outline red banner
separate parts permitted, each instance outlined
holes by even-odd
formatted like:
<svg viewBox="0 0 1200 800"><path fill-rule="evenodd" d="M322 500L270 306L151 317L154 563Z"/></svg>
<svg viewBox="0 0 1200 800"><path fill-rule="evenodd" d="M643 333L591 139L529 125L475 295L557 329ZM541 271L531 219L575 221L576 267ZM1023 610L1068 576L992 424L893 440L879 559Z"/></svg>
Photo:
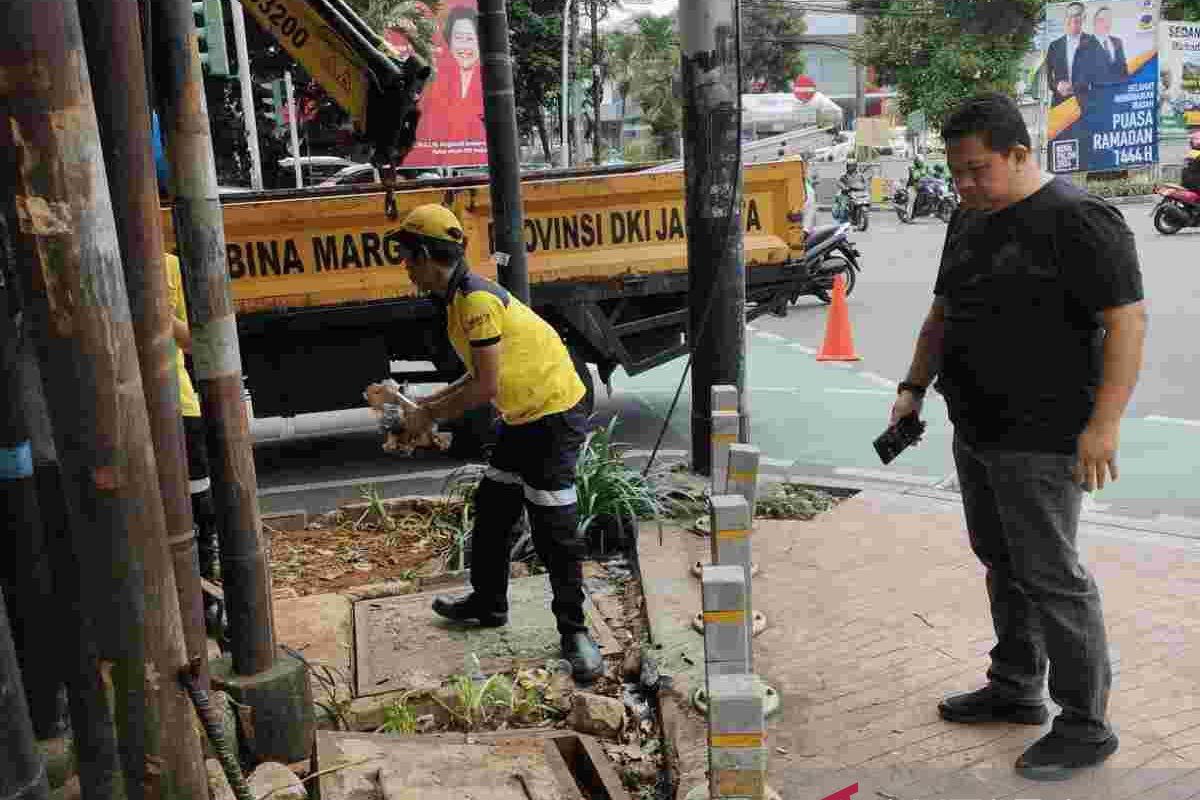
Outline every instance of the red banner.
<svg viewBox="0 0 1200 800"><path fill-rule="evenodd" d="M426 85L421 105L422 116L417 132L417 143L405 161L406 166L446 167L483 165L487 163L487 149L484 122L480 40L476 7L473 2L450 0L438 15L438 26L434 41L435 79ZM391 30L386 35L388 42L406 55L412 51L403 31Z"/></svg>

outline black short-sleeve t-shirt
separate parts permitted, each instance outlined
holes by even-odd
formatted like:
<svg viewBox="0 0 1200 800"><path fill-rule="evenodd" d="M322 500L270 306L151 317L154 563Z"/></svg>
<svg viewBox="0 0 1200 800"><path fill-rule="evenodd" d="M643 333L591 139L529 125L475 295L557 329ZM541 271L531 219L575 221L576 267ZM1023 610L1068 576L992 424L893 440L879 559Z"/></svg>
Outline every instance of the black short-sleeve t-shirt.
<svg viewBox="0 0 1200 800"><path fill-rule="evenodd" d="M1074 453L1077 438L1090 417L1101 375L1103 331L1099 312L1143 299L1141 275L1133 235L1118 210L1063 178L1054 178L1026 199L995 213L961 210L951 219L934 292L945 301L943 358L936 388L944 395L956 432L977 447L1021 451Z"/></svg>

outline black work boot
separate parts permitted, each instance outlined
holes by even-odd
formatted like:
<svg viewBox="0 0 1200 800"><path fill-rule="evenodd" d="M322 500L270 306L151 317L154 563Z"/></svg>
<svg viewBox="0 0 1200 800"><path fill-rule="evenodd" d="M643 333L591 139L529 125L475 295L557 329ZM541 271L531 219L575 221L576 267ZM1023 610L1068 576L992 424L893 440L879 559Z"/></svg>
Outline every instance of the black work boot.
<svg viewBox="0 0 1200 800"><path fill-rule="evenodd" d="M585 684L592 682L604 674L604 663L599 648L586 631L561 635L561 645L563 657L570 662L574 679L578 682Z"/></svg>
<svg viewBox="0 0 1200 800"><path fill-rule="evenodd" d="M1015 767L1019 774L1030 780L1049 781L1061 781L1071 779L1077 770L1099 764L1116 752L1119 746L1117 735L1113 733L1107 739L1097 742L1077 741L1052 731L1029 748L1017 759Z"/></svg>
<svg viewBox="0 0 1200 800"><path fill-rule="evenodd" d="M439 596L434 599L432 606L435 613L447 619L461 622L475 620L480 627L500 627L506 625L508 620L507 609L485 600L475 593L458 598Z"/></svg>
<svg viewBox="0 0 1200 800"><path fill-rule="evenodd" d="M942 718L948 721L966 723L991 722L1007 722L1034 725L1044 724L1048 717L1048 711L1043 700L1013 700L990 685L976 691L952 696L941 701L938 707Z"/></svg>

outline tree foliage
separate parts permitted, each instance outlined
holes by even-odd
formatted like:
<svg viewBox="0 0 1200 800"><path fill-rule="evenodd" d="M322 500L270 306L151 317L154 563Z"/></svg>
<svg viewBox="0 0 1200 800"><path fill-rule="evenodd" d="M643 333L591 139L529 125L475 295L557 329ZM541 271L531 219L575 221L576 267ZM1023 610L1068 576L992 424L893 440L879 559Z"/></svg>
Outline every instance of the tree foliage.
<svg viewBox="0 0 1200 800"><path fill-rule="evenodd" d="M658 16L647 14L635 17L626 32L632 41L623 45L626 51L627 65L623 66L629 92L641 108L644 119L657 143L661 155L671 157L677 154L677 142L682 122L681 100L676 96L675 85L681 61L675 15Z"/></svg>
<svg viewBox="0 0 1200 800"><path fill-rule="evenodd" d="M372 30L382 36L385 31L395 29L403 32L414 53L428 65L435 67L432 46L437 27L436 16L442 5L441 0L349 0L349 4Z"/></svg>
<svg viewBox="0 0 1200 800"><path fill-rule="evenodd" d="M551 161L551 150L545 119L547 111L557 107L561 80L562 0L510 0L508 7L511 49L519 131L524 137L537 133L546 160Z"/></svg>
<svg viewBox="0 0 1200 800"><path fill-rule="evenodd" d="M960 101L980 91L993 90L1011 93L1019 76L1020 63L1031 47L1034 26L1042 18L1043 0L892 0L881 15L868 20L865 33L854 42L853 55L859 63L876 68L882 81L897 86L902 113L923 111L931 125L937 126Z"/></svg>
<svg viewBox="0 0 1200 800"><path fill-rule="evenodd" d="M1200 21L1200 0L1164 0L1162 10L1164 19L1173 21Z"/></svg>
<svg viewBox="0 0 1200 800"><path fill-rule="evenodd" d="M742 92L746 93L757 83L764 83L768 92L789 92L794 78L804 72L806 63L802 42L798 39L807 32L807 26L803 12L781 6L754 3L742 7Z"/></svg>

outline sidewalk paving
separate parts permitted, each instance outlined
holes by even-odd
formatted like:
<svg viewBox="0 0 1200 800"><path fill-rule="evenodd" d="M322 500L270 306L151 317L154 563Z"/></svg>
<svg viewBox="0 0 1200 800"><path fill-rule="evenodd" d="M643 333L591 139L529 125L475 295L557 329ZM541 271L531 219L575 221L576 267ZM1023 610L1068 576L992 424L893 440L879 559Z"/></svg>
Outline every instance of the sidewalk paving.
<svg viewBox="0 0 1200 800"><path fill-rule="evenodd" d="M754 640L755 671L781 694L782 709L769 720L769 784L787 799L817 800L857 783L856 800L964 800L968 798L1074 798L1078 800L1200 798L1200 651L1188 638L1200 624L1200 542L1112 525L1083 524L1079 533L1082 557L1101 585L1114 664L1110 713L1122 747L1106 764L1058 785L1020 779L1011 768L1016 757L1049 728L1001 724L968 727L941 721L935 708L941 696L982 686L993 639L982 570L968 546L961 511L953 495L867 489L812 522L756 520L752 550L761 570L753 582L754 609L766 613L769 627ZM684 699L703 681L703 641L689 623L700 607L699 581L690 572L695 561L708 562L709 540L677 528L665 528L661 544L654 526L644 527L639 552L652 638L664 672L675 676ZM679 727L681 795L705 781L705 719L689 706Z"/></svg>

